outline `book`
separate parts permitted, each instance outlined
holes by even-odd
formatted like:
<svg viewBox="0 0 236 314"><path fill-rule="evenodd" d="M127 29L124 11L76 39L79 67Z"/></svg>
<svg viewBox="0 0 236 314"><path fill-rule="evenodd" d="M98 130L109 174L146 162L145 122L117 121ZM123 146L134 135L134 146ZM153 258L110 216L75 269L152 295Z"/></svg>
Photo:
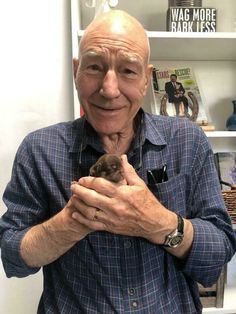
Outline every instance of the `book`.
<svg viewBox="0 0 236 314"><path fill-rule="evenodd" d="M167 31L176 32L216 32L216 8L190 7L169 7L167 11Z"/></svg>
<svg viewBox="0 0 236 314"><path fill-rule="evenodd" d="M153 81L154 99L154 103L152 107L152 112L156 114L175 116L186 117L202 126L209 130L214 130L213 126L209 127L209 123L200 92L193 70L189 67L184 67L180 68L153 68ZM178 104L179 108L177 108L176 101L176 96L174 102L166 92L166 83L170 83L170 78L172 74L177 76L176 86L176 90L175 94L179 94L181 100ZM187 97L187 100L183 99Z"/></svg>

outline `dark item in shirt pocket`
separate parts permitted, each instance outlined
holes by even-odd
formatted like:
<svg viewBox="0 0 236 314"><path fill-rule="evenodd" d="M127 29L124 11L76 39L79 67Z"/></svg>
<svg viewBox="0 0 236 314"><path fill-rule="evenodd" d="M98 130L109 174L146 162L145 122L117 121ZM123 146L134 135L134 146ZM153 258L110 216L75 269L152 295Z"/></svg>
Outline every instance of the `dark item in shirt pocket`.
<svg viewBox="0 0 236 314"><path fill-rule="evenodd" d="M186 215L186 207L188 203L187 191L189 185L188 181L187 176L186 174L179 174L175 176L168 179L168 181L162 183L150 184L149 182L148 186L149 188L159 201L167 208L183 216L184 218Z"/></svg>
<svg viewBox="0 0 236 314"><path fill-rule="evenodd" d="M168 181L167 170L167 165L164 165L163 167L156 169L147 170L147 175L148 183L151 184L155 184L162 183Z"/></svg>

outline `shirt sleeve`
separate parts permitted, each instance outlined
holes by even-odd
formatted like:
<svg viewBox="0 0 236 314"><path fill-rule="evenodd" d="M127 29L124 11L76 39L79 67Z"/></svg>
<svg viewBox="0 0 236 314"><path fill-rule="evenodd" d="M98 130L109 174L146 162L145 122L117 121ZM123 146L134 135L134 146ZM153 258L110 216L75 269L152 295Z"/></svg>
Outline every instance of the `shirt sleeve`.
<svg viewBox="0 0 236 314"><path fill-rule="evenodd" d="M214 156L207 139L203 133L195 143L197 148L194 155L191 171L191 194L189 200L189 209L187 217L192 222L194 231L194 239L190 253L184 264L183 271L192 278L205 286L209 286L216 282L225 263L229 262L236 250L236 239L235 234L232 228L231 221L224 203L217 173L215 167Z"/></svg>
<svg viewBox="0 0 236 314"><path fill-rule="evenodd" d="M46 219L45 214L47 206L46 197L45 193L40 184L40 177L32 155L28 139L26 138L20 146L19 148L14 162L11 180L7 186L3 196L3 200L7 207L7 211L0 220L0 238L1 256L5 272L8 277L16 276L17 277L23 277L37 272L40 268L33 268L26 265L20 254L20 246L22 239L31 226L38 224Z"/></svg>

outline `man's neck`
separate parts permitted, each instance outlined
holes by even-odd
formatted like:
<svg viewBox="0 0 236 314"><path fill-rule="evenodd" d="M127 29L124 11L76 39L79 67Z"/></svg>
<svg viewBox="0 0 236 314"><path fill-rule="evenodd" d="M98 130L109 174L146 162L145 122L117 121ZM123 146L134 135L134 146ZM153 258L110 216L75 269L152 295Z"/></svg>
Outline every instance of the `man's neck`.
<svg viewBox="0 0 236 314"><path fill-rule="evenodd" d="M102 144L104 148L107 153L116 154L120 155L126 153L128 150L134 137L134 131L132 130L129 131L131 132L123 133L118 133L109 135L105 135L100 137Z"/></svg>
<svg viewBox="0 0 236 314"><path fill-rule="evenodd" d="M139 127L142 114L138 113L135 118L132 125L128 128L124 130L121 132L108 135L100 134L100 139L105 151L108 153L117 154L119 155L127 153L129 149L137 131L138 127Z"/></svg>

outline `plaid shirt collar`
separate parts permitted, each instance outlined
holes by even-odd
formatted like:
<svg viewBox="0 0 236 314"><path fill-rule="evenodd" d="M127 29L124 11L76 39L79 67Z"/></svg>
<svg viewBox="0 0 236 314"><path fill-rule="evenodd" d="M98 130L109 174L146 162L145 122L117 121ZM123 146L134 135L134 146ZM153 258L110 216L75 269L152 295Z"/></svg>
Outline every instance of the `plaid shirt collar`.
<svg viewBox="0 0 236 314"><path fill-rule="evenodd" d="M71 145L69 151L72 153L76 153L81 152L89 145L101 153L105 153L103 148L100 142L99 136L93 128L85 118L84 116L75 120L73 124L73 128ZM137 131L134 140L133 149L137 149L147 141L154 145L160 146L164 146L167 144L165 139L162 134L161 130L158 129L151 118L150 114L145 113L141 108L138 114L141 114L141 121L140 126Z"/></svg>

